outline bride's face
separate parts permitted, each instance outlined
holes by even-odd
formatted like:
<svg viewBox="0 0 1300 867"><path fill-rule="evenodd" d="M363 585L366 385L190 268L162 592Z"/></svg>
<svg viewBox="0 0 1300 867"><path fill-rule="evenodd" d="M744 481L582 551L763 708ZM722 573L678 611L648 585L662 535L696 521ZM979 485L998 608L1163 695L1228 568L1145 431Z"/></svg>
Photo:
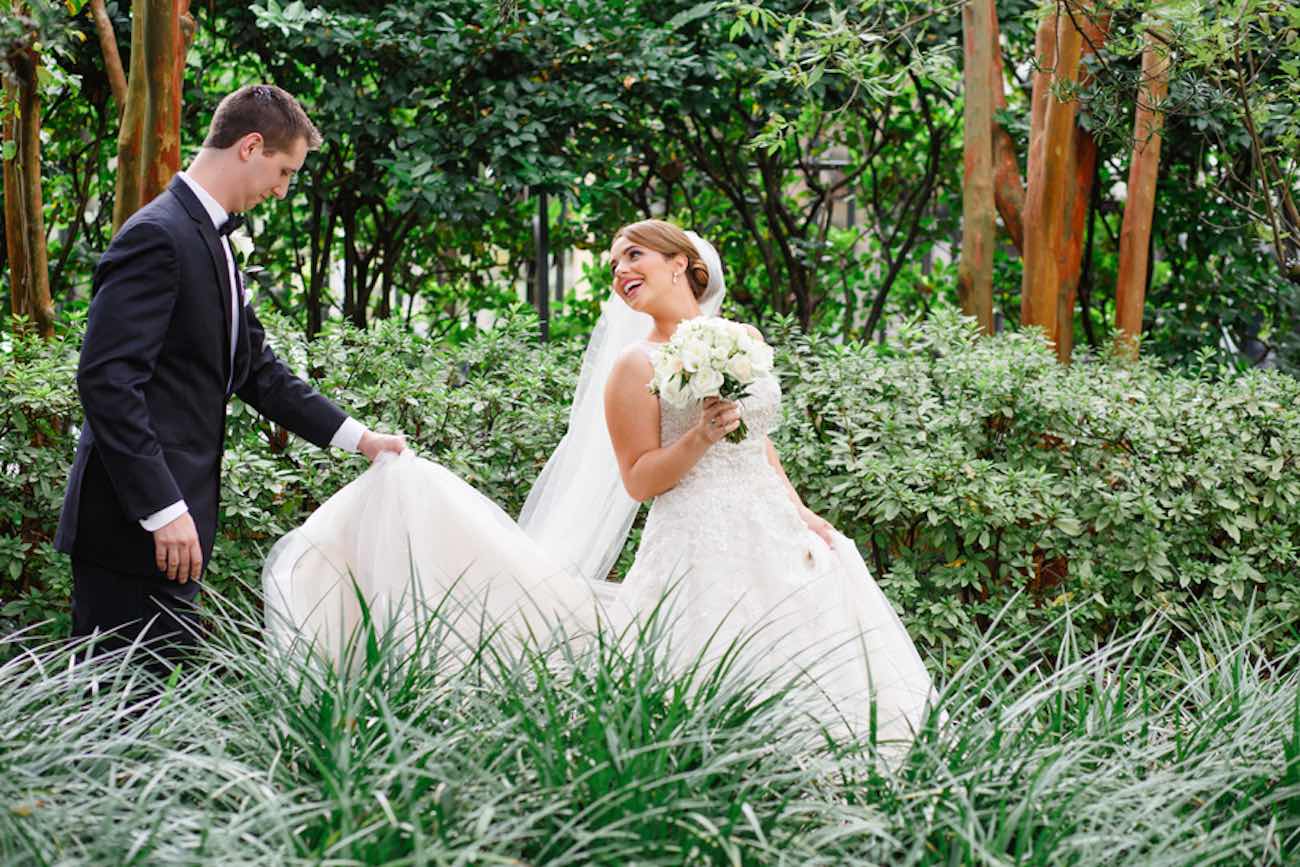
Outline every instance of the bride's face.
<svg viewBox="0 0 1300 867"><path fill-rule="evenodd" d="M667 257L663 254L625 237L619 237L614 243L610 251L615 291L632 309L643 312L653 309L657 301L687 287L685 291L690 292L683 272L686 264L682 255ZM673 278L678 274L676 284Z"/></svg>

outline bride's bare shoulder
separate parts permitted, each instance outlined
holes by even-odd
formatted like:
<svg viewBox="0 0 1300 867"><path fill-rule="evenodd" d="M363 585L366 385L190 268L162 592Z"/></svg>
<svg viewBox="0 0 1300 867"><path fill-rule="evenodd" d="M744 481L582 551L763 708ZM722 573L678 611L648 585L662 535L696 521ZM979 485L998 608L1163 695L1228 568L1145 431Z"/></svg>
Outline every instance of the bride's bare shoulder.
<svg viewBox="0 0 1300 867"><path fill-rule="evenodd" d="M622 351L614 361L614 366L609 373L609 381L606 387L606 394L614 390L623 391L634 388L643 391L654 374L654 366L650 362L650 357L641 344L635 343Z"/></svg>
<svg viewBox="0 0 1300 867"><path fill-rule="evenodd" d="M653 366L649 352L643 343L634 343L624 348L616 359L612 369L611 376L616 375L621 372L626 373L644 374L648 376L653 370Z"/></svg>

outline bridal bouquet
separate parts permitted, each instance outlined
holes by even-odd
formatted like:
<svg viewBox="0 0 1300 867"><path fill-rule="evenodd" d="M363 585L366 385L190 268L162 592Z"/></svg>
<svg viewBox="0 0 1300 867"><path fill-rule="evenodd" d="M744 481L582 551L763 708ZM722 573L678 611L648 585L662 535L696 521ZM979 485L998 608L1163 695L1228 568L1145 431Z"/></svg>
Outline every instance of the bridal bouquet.
<svg viewBox="0 0 1300 867"><path fill-rule="evenodd" d="M771 371L773 366L773 351L769 346L752 336L742 324L719 318L698 317L681 323L671 339L660 347L654 361L654 374L649 386L651 392L676 408L684 408L693 402L715 397L730 401L740 401L749 396L748 388L755 380ZM748 432L743 417L737 429L726 435L729 442L740 443Z"/></svg>

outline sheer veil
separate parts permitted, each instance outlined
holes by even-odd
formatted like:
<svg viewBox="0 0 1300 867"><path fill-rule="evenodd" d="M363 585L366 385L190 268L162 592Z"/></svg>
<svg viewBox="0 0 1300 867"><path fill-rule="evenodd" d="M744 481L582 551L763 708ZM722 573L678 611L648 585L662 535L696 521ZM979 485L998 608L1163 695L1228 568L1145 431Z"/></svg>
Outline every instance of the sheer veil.
<svg viewBox="0 0 1300 867"><path fill-rule="evenodd" d="M584 354L579 380L573 398L567 432L544 467L528 497L519 517L519 526L550 555L590 581L603 581L618 558L639 506L624 490L606 424L604 412L604 386L615 362L627 347L648 336L654 324L650 316L630 309L617 295L611 292ZM726 292L720 258L714 246L691 231L687 233L709 271L709 284L699 303L704 316L717 316Z"/></svg>

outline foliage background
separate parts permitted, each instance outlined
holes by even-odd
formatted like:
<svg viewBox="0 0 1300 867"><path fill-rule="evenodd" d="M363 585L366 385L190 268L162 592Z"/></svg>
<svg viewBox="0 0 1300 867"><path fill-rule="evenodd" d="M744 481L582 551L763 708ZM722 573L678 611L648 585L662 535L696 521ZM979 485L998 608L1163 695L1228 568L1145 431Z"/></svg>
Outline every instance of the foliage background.
<svg viewBox="0 0 1300 867"><path fill-rule="evenodd" d="M235 632L205 644L202 672L143 697L120 659L70 665L67 561L50 547L80 418L73 378L92 269L110 239L117 122L86 1L24 0L28 15L0 17L0 44L40 41L46 229L60 333L47 343L14 332L4 250L0 250L0 636L0 780L0 857L9 860L231 860L571 858L907 863L1292 863L1300 805L1300 723L1295 692L1300 547L1300 319L1300 215L1263 211L1300 188L1300 11L1285 0L1242 3L1104 0L1112 37L1091 59L1079 119L1101 142L1071 367L1059 366L1034 332L1017 332L1021 261L1007 243L996 250L995 297L1005 334L983 341L954 315L962 166L961 26L958 6L927 0L700 2L696 0L452 0L193 3L198 36L187 61L182 144L192 152L220 95L251 81L274 81L297 93L326 135L286 202L254 213L248 273L280 354L366 423L397 430L514 514L562 430L580 351L607 283L600 252L619 224L654 214L694 227L721 247L731 290L728 313L760 324L777 347L787 401L775 444L804 498L855 540L945 688L947 723L935 716L898 774L884 774L866 744L834 744L771 692L709 674L700 689L655 665L652 645L573 656L566 647L509 660L489 651L453 671L375 641L356 680L286 666L260 642L259 566L273 541L364 468L364 461L306 447L234 402L209 600L232 600ZM1140 364L1116 362L1107 354L1143 28L1159 8L1173 62ZM1008 106L998 119L1025 153L1038 3L998 2ZM534 225L543 192L556 256L593 255L538 341ZM105 3L129 63L129 2ZM637 530L614 571L627 570Z"/></svg>
<svg viewBox="0 0 1300 867"><path fill-rule="evenodd" d="M593 319L587 293L604 294L599 257L616 226L647 215L673 217L716 241L725 259L737 315L763 324L793 314L805 328L840 339L892 340L901 325L954 303L962 172L961 26L956 7L919 0L815 4L770 0L756 6L691 0L568 0L564 3L428 0L399 4L267 1L253 4L194 4L199 29L188 59L182 137L187 154L201 141L215 101L242 83L273 80L299 95L326 136L288 201L254 213L250 265L263 299L309 335L331 320L399 319L407 328L460 340L476 331L479 311L498 313L528 294L536 270L533 231L540 192L548 194L553 253L595 253L592 271L567 289L555 330L560 336L584 331ZM1274 251L1245 119L1250 116L1264 156L1274 161L1273 196L1298 190L1300 16L1285 3L1232 5L1207 2L1166 4L1172 67L1142 351L1188 368L1207 350L1236 366L1268 365L1294 371L1300 359L1299 247ZM93 264L110 237L116 121L87 4L32 0L44 47L44 183L54 299L64 320L85 305ZM1108 346L1143 22L1150 3L1107 0L1112 36L1090 62L1091 82L1079 93L1081 121L1102 142L1074 345L1099 353ZM999 120L1016 137L1023 166L1037 3L1009 0L998 4L1009 103ZM996 251L995 299L1007 329L1019 322L1020 260L1008 243ZM107 2L124 59L129 58L129 3Z"/></svg>
<svg viewBox="0 0 1300 867"><path fill-rule="evenodd" d="M1113 629L1132 629L1156 611L1193 635L1189 611L1211 612L1228 626L1241 623L1252 603L1273 648L1292 646L1300 609L1300 382L1285 374L1256 371L1232 375L1211 365L1194 378L1143 363L1097 362L1063 367L1032 332L978 340L969 322L945 314L899 335L897 349L837 344L783 321L771 332L786 393L783 422L773 438L792 481L809 504L854 539L927 657L937 666L958 666L999 610L1013 629L1039 630L1069 609L1081 636L1101 642ZM582 340L538 344L531 310L522 308L495 328L458 344L435 343L387 321L365 331L339 323L307 342L287 319L271 319L269 328L285 359L365 423L406 432L418 452L441 462L514 515L564 428ZM43 621L42 631L66 635L69 568L50 548L79 417L72 377L76 333L54 343L20 339L5 353L0 393L0 599L0 632ZM273 542L365 467L364 459L327 452L288 437L238 402L231 405L219 537L205 581L255 610L262 560ZM635 531L615 572L626 570L637 537Z"/></svg>

